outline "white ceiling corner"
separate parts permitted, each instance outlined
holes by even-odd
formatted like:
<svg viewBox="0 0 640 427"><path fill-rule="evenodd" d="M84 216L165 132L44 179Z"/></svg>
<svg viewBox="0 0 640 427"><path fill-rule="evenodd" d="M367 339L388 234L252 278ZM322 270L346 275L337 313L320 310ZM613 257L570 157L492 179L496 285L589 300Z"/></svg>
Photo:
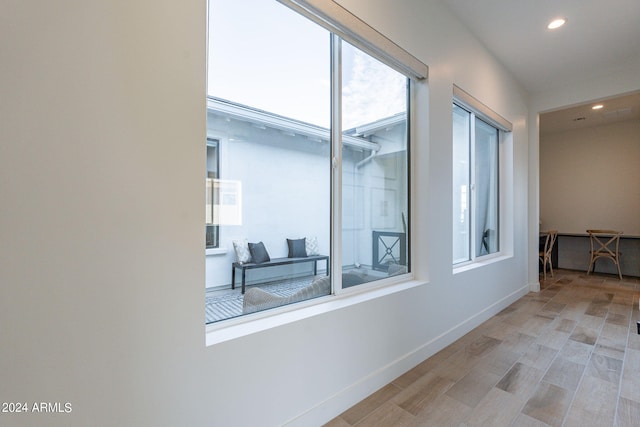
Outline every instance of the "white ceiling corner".
<svg viewBox="0 0 640 427"><path fill-rule="evenodd" d="M640 0L441 0L470 31L506 67L529 94L544 92L580 81L594 79L611 68L640 59ZM547 120L547 125L552 123L559 130L564 126L587 126L612 120L619 121L624 114L640 117L640 96L623 96L624 106L619 102L598 113L592 112L586 120L572 121L578 111L570 111L552 120ZM567 17L565 26L553 31L546 29L547 22L556 17ZM590 105L571 107L576 108L590 108ZM548 117L562 112L550 112Z"/></svg>

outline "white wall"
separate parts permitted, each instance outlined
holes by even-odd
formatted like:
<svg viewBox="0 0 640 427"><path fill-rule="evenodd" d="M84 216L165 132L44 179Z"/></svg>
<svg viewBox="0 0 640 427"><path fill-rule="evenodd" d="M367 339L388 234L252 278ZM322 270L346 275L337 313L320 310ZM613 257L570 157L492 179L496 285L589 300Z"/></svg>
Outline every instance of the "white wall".
<svg viewBox="0 0 640 427"><path fill-rule="evenodd" d="M540 215L543 229L555 229L565 233L586 233L586 229L611 229L624 231L628 235L640 236L640 152L640 121L627 121L604 126L600 126L542 135L540 139Z"/></svg>
<svg viewBox="0 0 640 427"><path fill-rule="evenodd" d="M28 2L4 1L0 18L0 122L1 135L0 152L0 327L0 400L10 402L71 402L72 414L0 414L2 426L143 426L204 425L213 418L202 399L209 386L202 372L215 363L204 345L202 311L204 271L202 219L205 112L205 2L146 1L116 2L90 1Z"/></svg>
<svg viewBox="0 0 640 427"><path fill-rule="evenodd" d="M205 124L205 2L199 1L134 0L124 3L83 1L33 2L5 1L0 19L2 79L0 166L0 242L0 340L1 401L72 402L72 414L2 415L2 425L95 426L167 426L321 424L464 333L527 290L527 99L508 74L437 1L343 0L339 2L430 65L430 80L418 88L419 108L415 115L418 127L413 154L414 272L423 284L360 303L318 307L312 317L206 348L203 304L205 271L202 213ZM514 124L509 200L505 225L509 231L507 256L454 276L451 267L451 101L454 82Z"/></svg>
<svg viewBox="0 0 640 427"><path fill-rule="evenodd" d="M328 142L313 141L303 136L289 136L271 128L262 129L245 122L234 120L228 122L223 118L209 115L208 136L220 140L220 174L221 179L241 182L242 186L240 217L234 225L227 224L219 226L220 248L227 251L206 256L206 288L231 285L231 264L236 261L232 240L247 239L254 244L262 240L271 258L286 257L288 253L286 238L317 237L320 253L328 255L330 246L330 159ZM247 283L299 272L311 272L311 262L294 266L277 267L252 271L247 276ZM320 262L317 267L323 271L326 263ZM236 276L236 284L241 281Z"/></svg>

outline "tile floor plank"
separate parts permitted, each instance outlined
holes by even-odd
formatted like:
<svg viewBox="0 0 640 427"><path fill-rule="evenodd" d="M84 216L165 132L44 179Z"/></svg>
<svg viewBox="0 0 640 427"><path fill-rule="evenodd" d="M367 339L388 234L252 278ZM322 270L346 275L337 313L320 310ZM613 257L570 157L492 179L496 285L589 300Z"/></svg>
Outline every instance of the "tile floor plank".
<svg viewBox="0 0 640 427"><path fill-rule="evenodd" d="M525 414L554 427L561 426L565 415L570 405L573 393L565 389L543 381L538 386L534 394L527 402L522 411Z"/></svg>
<svg viewBox="0 0 640 427"><path fill-rule="evenodd" d="M605 324L596 343L595 353L604 355L622 360L624 359L626 345L629 333L629 326L622 326L611 323L605 323Z"/></svg>
<svg viewBox="0 0 640 427"><path fill-rule="evenodd" d="M520 358L520 362L531 367L545 371L549 366L558 353L558 351L554 349L536 343L529 347L526 353Z"/></svg>
<svg viewBox="0 0 640 427"><path fill-rule="evenodd" d="M415 417L397 406L390 402L385 402L385 403L356 424L359 427L386 427L391 426L398 427L402 427L411 425L415 418Z"/></svg>
<svg viewBox="0 0 640 427"><path fill-rule="evenodd" d="M638 420L640 420L640 403L624 398L620 398L619 400L616 417L616 423L617 427L634 427L638 425Z"/></svg>
<svg viewBox="0 0 640 427"><path fill-rule="evenodd" d="M393 397L391 401L401 408L413 415L415 415L426 408L438 397L449 389L455 382L433 374L427 374L405 389Z"/></svg>
<svg viewBox="0 0 640 427"><path fill-rule="evenodd" d="M627 350L626 352L623 370L620 395L625 398L639 402L640 402L640 382L638 378L640 374L640 351L634 350Z"/></svg>
<svg viewBox="0 0 640 427"><path fill-rule="evenodd" d="M496 384L500 380L499 376L481 369L473 369L449 389L445 394L472 408L474 408L482 399Z"/></svg>
<svg viewBox="0 0 640 427"><path fill-rule="evenodd" d="M570 391L575 391L585 370L585 365L579 364L571 361L560 356L558 356L552 363L542 380Z"/></svg>
<svg viewBox="0 0 640 427"><path fill-rule="evenodd" d="M381 406L400 392L400 389L394 385L389 384L371 395L367 398L343 413L341 416L345 421L352 425L359 421Z"/></svg>
<svg viewBox="0 0 640 427"><path fill-rule="evenodd" d="M560 355L567 360L573 361L573 362L585 365L587 364L589 360L594 349L594 346L571 340L568 340L560 351Z"/></svg>
<svg viewBox="0 0 640 427"><path fill-rule="evenodd" d="M583 380L575 396L574 401L570 408L565 421L564 426L569 427L584 427L591 426L595 427L606 426L613 426L618 392L618 385L599 378L586 376Z"/></svg>
<svg viewBox="0 0 640 427"><path fill-rule="evenodd" d="M436 426L441 427L459 427L467 418L473 409L464 404L444 394L437 398L433 405L431 405L417 415L410 427Z"/></svg>
<svg viewBox="0 0 640 427"><path fill-rule="evenodd" d="M604 355L594 354L591 359L587 369L586 374L599 379L615 384L617 388L621 378L623 363L619 360Z"/></svg>
<svg viewBox="0 0 640 427"><path fill-rule="evenodd" d="M512 394L496 388L492 388L489 392L469 415L463 426L468 427L509 427L513 421L514 418L518 416L520 409L524 404L524 400Z"/></svg>
<svg viewBox="0 0 640 427"><path fill-rule="evenodd" d="M544 375L544 371L526 365L518 362L511 369L497 384L496 388L524 398L529 396L534 390L537 384Z"/></svg>

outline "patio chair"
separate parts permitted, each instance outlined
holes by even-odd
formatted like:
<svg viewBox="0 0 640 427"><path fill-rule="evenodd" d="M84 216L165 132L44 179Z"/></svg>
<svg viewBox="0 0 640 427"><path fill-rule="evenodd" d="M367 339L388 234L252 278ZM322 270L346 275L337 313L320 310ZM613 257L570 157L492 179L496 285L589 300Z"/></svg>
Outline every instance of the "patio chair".
<svg viewBox="0 0 640 427"><path fill-rule="evenodd" d="M552 251L556 241L557 237L557 230L551 230L549 231L540 233L541 236L545 237L545 241L543 249L539 251L539 259L542 264L543 276L544 280L546 280L546 275L547 265L548 263L550 271L552 278L553 276L552 255Z"/></svg>
<svg viewBox="0 0 640 427"><path fill-rule="evenodd" d="M590 238L590 259L589 266L587 270L587 275L595 269L595 263L598 259L603 258L612 260L616 266L620 280L622 280L622 276L620 266L620 260L619 243L620 237L623 233L622 231L608 230L587 230Z"/></svg>

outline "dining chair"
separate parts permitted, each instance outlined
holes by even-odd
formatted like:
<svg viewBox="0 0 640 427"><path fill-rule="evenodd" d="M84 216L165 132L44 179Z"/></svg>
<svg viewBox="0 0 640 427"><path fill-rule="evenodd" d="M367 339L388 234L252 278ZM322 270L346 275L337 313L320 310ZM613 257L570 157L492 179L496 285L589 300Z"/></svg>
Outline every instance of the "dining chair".
<svg viewBox="0 0 640 427"><path fill-rule="evenodd" d="M545 237L545 241L543 249L539 251L539 259L542 264L543 274L544 280L546 280L546 275L547 265L548 263L552 278L553 276L552 255L552 251L556 241L557 237L557 230L550 230L545 232L541 232L540 235L541 237Z"/></svg>
<svg viewBox="0 0 640 427"><path fill-rule="evenodd" d="M622 276L620 266L620 258L619 245L620 237L623 233L622 231L608 230L586 230L590 238L590 259L589 266L587 270L587 275L595 269L595 263L598 259L603 258L612 260L616 266L620 280L622 280Z"/></svg>

